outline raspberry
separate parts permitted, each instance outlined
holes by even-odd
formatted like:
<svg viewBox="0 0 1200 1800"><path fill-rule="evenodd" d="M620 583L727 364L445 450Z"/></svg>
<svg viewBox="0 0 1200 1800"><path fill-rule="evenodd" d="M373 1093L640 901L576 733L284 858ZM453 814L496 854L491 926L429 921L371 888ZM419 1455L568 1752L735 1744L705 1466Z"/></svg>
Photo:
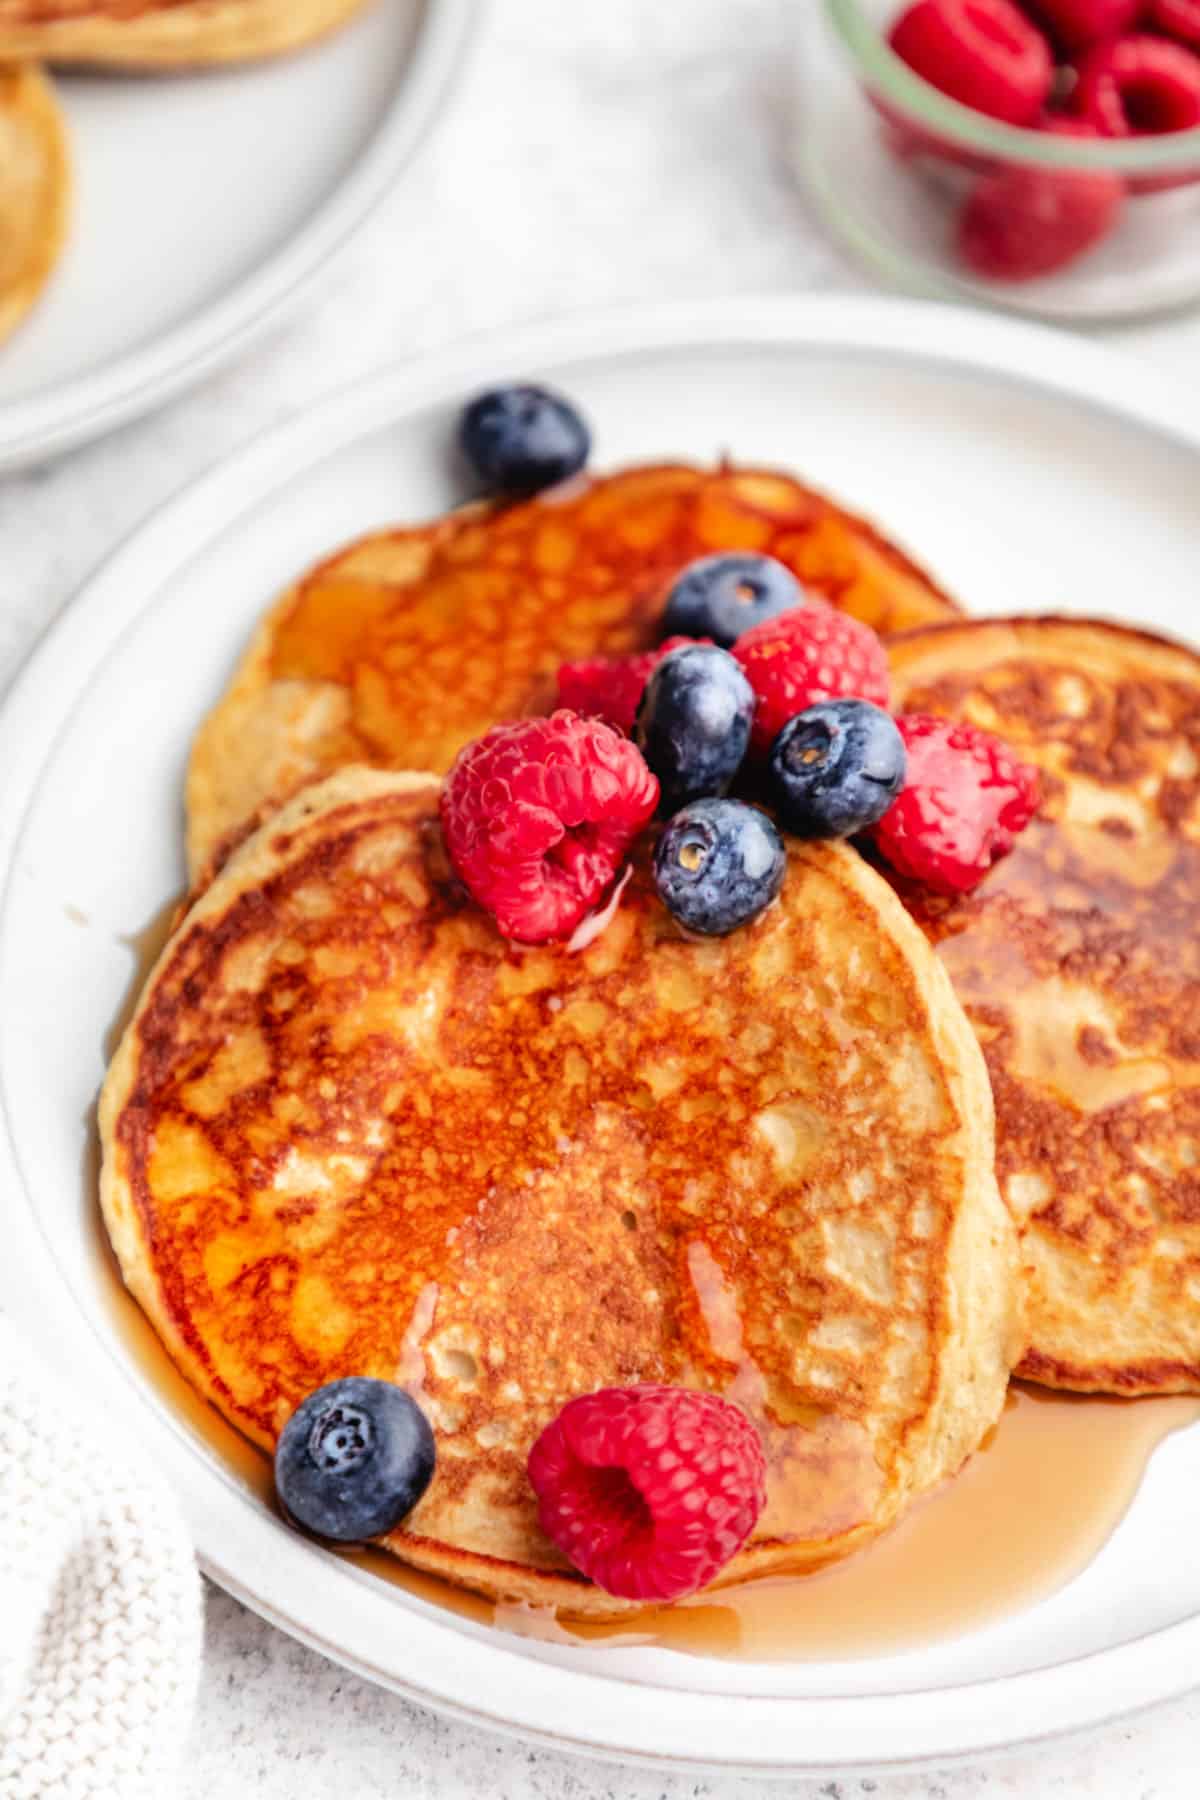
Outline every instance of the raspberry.
<svg viewBox="0 0 1200 1800"><path fill-rule="evenodd" d="M654 813L660 788L636 747L605 724L561 710L550 717L497 726L461 752L446 779L441 796L441 819L447 849L456 872L479 904L492 913L503 936L518 942L539 943L569 936L608 887L636 835Z"/></svg>
<svg viewBox="0 0 1200 1800"><path fill-rule="evenodd" d="M597 717L627 735L631 732L640 699L649 678L663 658L673 650L695 642L711 644L712 640L673 636L649 651L622 657L599 657L562 664L558 671L558 701L560 706L590 717Z"/></svg>
<svg viewBox="0 0 1200 1800"><path fill-rule="evenodd" d="M1064 51L1074 53L1127 32L1135 23L1142 8L1142 0L1029 0L1029 10L1034 13Z"/></svg>
<svg viewBox="0 0 1200 1800"><path fill-rule="evenodd" d="M1009 851L1036 811L1038 796L1037 770L1018 761L1008 746L990 734L970 724L919 714L899 717L896 721L906 747L908 762L905 787L871 834L878 850L898 872L950 897L973 889L996 860Z"/></svg>
<svg viewBox="0 0 1200 1800"><path fill-rule="evenodd" d="M1200 49L1200 0L1149 0L1145 18L1147 24L1187 45Z"/></svg>
<svg viewBox="0 0 1200 1800"><path fill-rule="evenodd" d="M1161 135L1200 127L1200 56L1180 44L1145 35L1127 37L1112 44L1097 46L1082 61L1073 101L1076 112L1105 136ZM1198 176L1194 165L1177 172L1129 177L1127 185L1132 194L1149 195L1192 184Z"/></svg>
<svg viewBox="0 0 1200 1800"><path fill-rule="evenodd" d="M1037 117L1050 94L1054 67L1047 40L1010 0L915 0L894 24L888 38L894 52L928 82L966 107L1018 126Z"/></svg>
<svg viewBox="0 0 1200 1800"><path fill-rule="evenodd" d="M1134 35L1094 48L1082 61L1073 103L1076 114L1093 124L1103 136L1157 135L1200 127L1200 57L1180 45L1146 35Z"/></svg>
<svg viewBox="0 0 1200 1800"><path fill-rule="evenodd" d="M1096 169L1047 169L1010 165L982 178L969 195L958 222L957 247L961 259L976 273L993 280L1018 281L1039 277L1064 268L1102 240L1113 228L1124 204L1125 184L1115 172ZM1095 128L1083 121L1054 120L1045 129L1056 134L1096 138Z"/></svg>
<svg viewBox="0 0 1200 1800"><path fill-rule="evenodd" d="M582 1573L612 1595L645 1602L674 1601L708 1584L744 1545L765 1505L765 1463L757 1431L739 1407L709 1392L649 1384L602 1390L570 1401L539 1437L529 1454L528 1473L538 1497L541 1529Z"/></svg>
<svg viewBox="0 0 1200 1800"><path fill-rule="evenodd" d="M879 638L864 624L820 601L813 601L753 628L737 641L731 653L743 668L757 698L750 747L764 755L789 719L819 700L844 697L864 698L886 708L889 694L888 664Z"/></svg>

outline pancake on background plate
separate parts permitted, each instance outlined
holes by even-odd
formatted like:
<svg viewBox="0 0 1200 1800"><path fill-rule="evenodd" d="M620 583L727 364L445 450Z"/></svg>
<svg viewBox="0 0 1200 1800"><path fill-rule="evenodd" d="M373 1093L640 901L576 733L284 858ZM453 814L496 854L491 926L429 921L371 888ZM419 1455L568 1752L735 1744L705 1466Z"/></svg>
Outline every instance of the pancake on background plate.
<svg viewBox="0 0 1200 1800"><path fill-rule="evenodd" d="M50 83L34 68L0 67L0 341L7 337L22 321L39 296L59 258L65 238L71 182L65 123Z"/></svg>
<svg viewBox="0 0 1200 1800"><path fill-rule="evenodd" d="M645 466L604 477L582 477L532 500L505 506L472 505L424 526L381 532L348 547L304 576L267 614L221 701L197 734L187 778L188 850L195 879L257 818L309 780L351 763L445 772L459 748L498 721L547 711L554 700L556 667L565 660L642 650L657 642L666 581L692 559L719 550L751 550L773 555L792 569L807 588L885 633L953 615L959 610L916 566L863 522L782 473L732 467Z"/></svg>
<svg viewBox="0 0 1200 1800"><path fill-rule="evenodd" d="M991 1102L982 1055L940 963L885 881L847 848L793 843L780 901L729 939L686 940L653 891L643 842L616 916L583 952L509 945L451 877L439 831L435 777L350 768L299 795L233 854L167 944L111 1067L101 1102L103 1211L127 1281L188 1378L240 1429L268 1449L303 1396L351 1373L399 1380L429 1414L439 1451L434 1484L387 1546L407 1561L483 1592L602 1614L628 1605L585 1582L541 1534L525 1462L532 1440L568 1399L601 1386L663 1380L729 1395L760 1426L768 1461L768 1503L755 1534L721 1579L801 1569L859 1547L962 1463L998 1418L1019 1337L1014 1229L995 1188Z"/></svg>
<svg viewBox="0 0 1200 1800"><path fill-rule="evenodd" d="M363 8L367 0L141 0L133 6L126 0L0 0L0 58L32 58L51 62L113 65L126 68L185 67L232 62L269 56L296 49L330 33Z"/></svg>
<svg viewBox="0 0 1200 1800"><path fill-rule="evenodd" d="M1019 1372L1051 1386L1132 1394L1200 1390L1200 658L1188 649L1118 624L1038 618L957 623L913 632L889 645L898 708L962 718L997 734L1043 772L1041 814L972 895L947 903L898 881L903 896L934 941L983 1044L995 1095L1000 1188L1021 1228L1031 1343Z"/></svg>

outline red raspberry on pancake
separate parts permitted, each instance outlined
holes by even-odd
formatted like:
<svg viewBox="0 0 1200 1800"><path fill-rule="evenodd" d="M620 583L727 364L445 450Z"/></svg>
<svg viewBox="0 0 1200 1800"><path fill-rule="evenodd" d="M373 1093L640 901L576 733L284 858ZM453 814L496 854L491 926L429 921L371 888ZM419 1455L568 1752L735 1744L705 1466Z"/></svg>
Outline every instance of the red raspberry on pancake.
<svg viewBox="0 0 1200 1800"><path fill-rule="evenodd" d="M557 672L559 706L587 716L596 716L627 735L631 732L640 699L648 680L665 656L675 649L697 642L711 644L712 640L673 636L651 650L626 656L612 657L601 656L562 664Z"/></svg>
<svg viewBox="0 0 1200 1800"><path fill-rule="evenodd" d="M441 819L447 850L457 874L479 904L492 914L502 935L517 942L538 943L569 937L610 886L638 833L654 814L660 787L635 745L605 724L564 710L546 717L497 726L460 753L446 779L441 795Z"/></svg>
<svg viewBox="0 0 1200 1800"><path fill-rule="evenodd" d="M991 734L969 724L919 713L896 718L908 757L905 787L870 834L879 852L896 871L943 895L956 896L976 888L996 860L1008 852L1034 815L1038 802L1038 774L1032 767L1021 763L1007 745Z"/></svg>
<svg viewBox="0 0 1200 1800"><path fill-rule="evenodd" d="M528 1472L539 1501L539 1521L547 1536L590 1580L614 1595L647 1603L678 1600L710 1583L746 1542L766 1503L766 1469L758 1432L742 1410L714 1393L648 1384L601 1390L570 1401L540 1435L529 1455Z"/></svg>
<svg viewBox="0 0 1200 1800"><path fill-rule="evenodd" d="M812 601L752 628L737 641L731 653L741 665L755 693L756 702L751 741L752 750L765 755L785 723L819 700L846 697L862 698L886 708L890 692L887 659L879 638L868 626L822 602Z"/></svg>

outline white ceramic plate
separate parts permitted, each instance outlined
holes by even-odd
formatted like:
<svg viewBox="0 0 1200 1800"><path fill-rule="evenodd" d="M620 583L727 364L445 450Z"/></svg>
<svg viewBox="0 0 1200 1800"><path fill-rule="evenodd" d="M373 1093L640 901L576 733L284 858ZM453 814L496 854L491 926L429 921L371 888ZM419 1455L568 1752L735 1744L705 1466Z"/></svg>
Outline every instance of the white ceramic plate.
<svg viewBox="0 0 1200 1800"><path fill-rule="evenodd" d="M24 465L93 437L161 403L229 358L301 295L394 183L436 113L466 46L472 0L380 0L333 37L285 59L164 78L62 72L55 78L71 134L75 192L67 250L47 292L22 328L0 348L0 470Z"/></svg>
<svg viewBox="0 0 1200 1800"><path fill-rule="evenodd" d="M292 1535L145 1382L114 1326L97 1278L94 1194L86 1176L90 1107L103 1071L102 1042L133 973L127 939L182 885L180 783L191 730L220 689L262 605L311 558L360 530L444 508L456 498L447 450L458 401L481 382L519 372L548 376L578 398L596 425L598 465L642 457L736 455L795 466L881 520L978 608L1095 609L1186 632L1195 595L1200 433L1172 418L1172 399L1133 363L1033 327L904 303L835 299L752 302L628 314L503 337L435 362L395 369L330 401L245 452L173 502L123 548L43 643L0 715L0 1109L0 1185L6 1216L0 1299L95 1403L127 1414L176 1482L207 1570L270 1619L362 1673L453 1715L575 1749L661 1762L791 1772L948 1759L1082 1727L1185 1688L1200 1668L1200 1559L1194 1554L1200 1430L1183 1431L1158 1450L1134 1507L1090 1569L1059 1593L1021 1615L949 1644L862 1662L755 1665L600 1644L583 1649L513 1639L438 1610Z"/></svg>

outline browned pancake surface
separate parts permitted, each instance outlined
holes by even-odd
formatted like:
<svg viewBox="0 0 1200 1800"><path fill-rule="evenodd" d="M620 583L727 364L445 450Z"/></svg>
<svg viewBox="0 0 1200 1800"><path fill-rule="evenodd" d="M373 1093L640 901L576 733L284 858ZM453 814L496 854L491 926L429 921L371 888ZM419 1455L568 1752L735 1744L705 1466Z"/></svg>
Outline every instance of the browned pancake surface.
<svg viewBox="0 0 1200 1800"><path fill-rule="evenodd" d="M718 550L746 549L773 555L797 573L806 588L886 633L953 614L951 601L867 524L783 474L747 468L636 467L608 477L579 481L542 498L504 508L469 508L425 526L377 534L347 548L305 576L270 613L222 701L198 734L189 774L189 850L195 874L222 842L304 782L350 762L442 772L460 747L500 720L542 712L554 702L556 669L564 660L641 650L657 642L668 581L690 560Z"/></svg>
<svg viewBox="0 0 1200 1800"><path fill-rule="evenodd" d="M944 903L905 885L903 896L934 939L984 1046L996 1103L1000 1190L1024 1227L1032 1343L1021 1372L1054 1385L1132 1393L1200 1388L1200 657L1133 630L1084 620L977 621L914 633L891 646L898 701L904 708L966 718L1004 737L1043 773L1042 814L972 896Z"/></svg>
<svg viewBox="0 0 1200 1800"><path fill-rule="evenodd" d="M851 1549L962 1460L998 1415L1014 1346L1011 1230L994 1188L990 1105L981 1057L942 972L884 883L841 847L795 847L781 901L728 941L686 942L653 893L643 856L608 930L583 954L507 947L449 877L437 827L435 781L352 769L300 797L232 859L174 936L113 1065L102 1105L105 1213L127 1277L187 1374L246 1432L268 1446L305 1393L337 1376L365 1372L404 1382L428 1410L438 1438L435 1484L391 1548L473 1587L602 1610L612 1602L579 1584L540 1534L524 1464L532 1439L569 1397L605 1385L680 1380L732 1395L760 1425L770 1465L769 1508L734 1573L797 1566Z"/></svg>

